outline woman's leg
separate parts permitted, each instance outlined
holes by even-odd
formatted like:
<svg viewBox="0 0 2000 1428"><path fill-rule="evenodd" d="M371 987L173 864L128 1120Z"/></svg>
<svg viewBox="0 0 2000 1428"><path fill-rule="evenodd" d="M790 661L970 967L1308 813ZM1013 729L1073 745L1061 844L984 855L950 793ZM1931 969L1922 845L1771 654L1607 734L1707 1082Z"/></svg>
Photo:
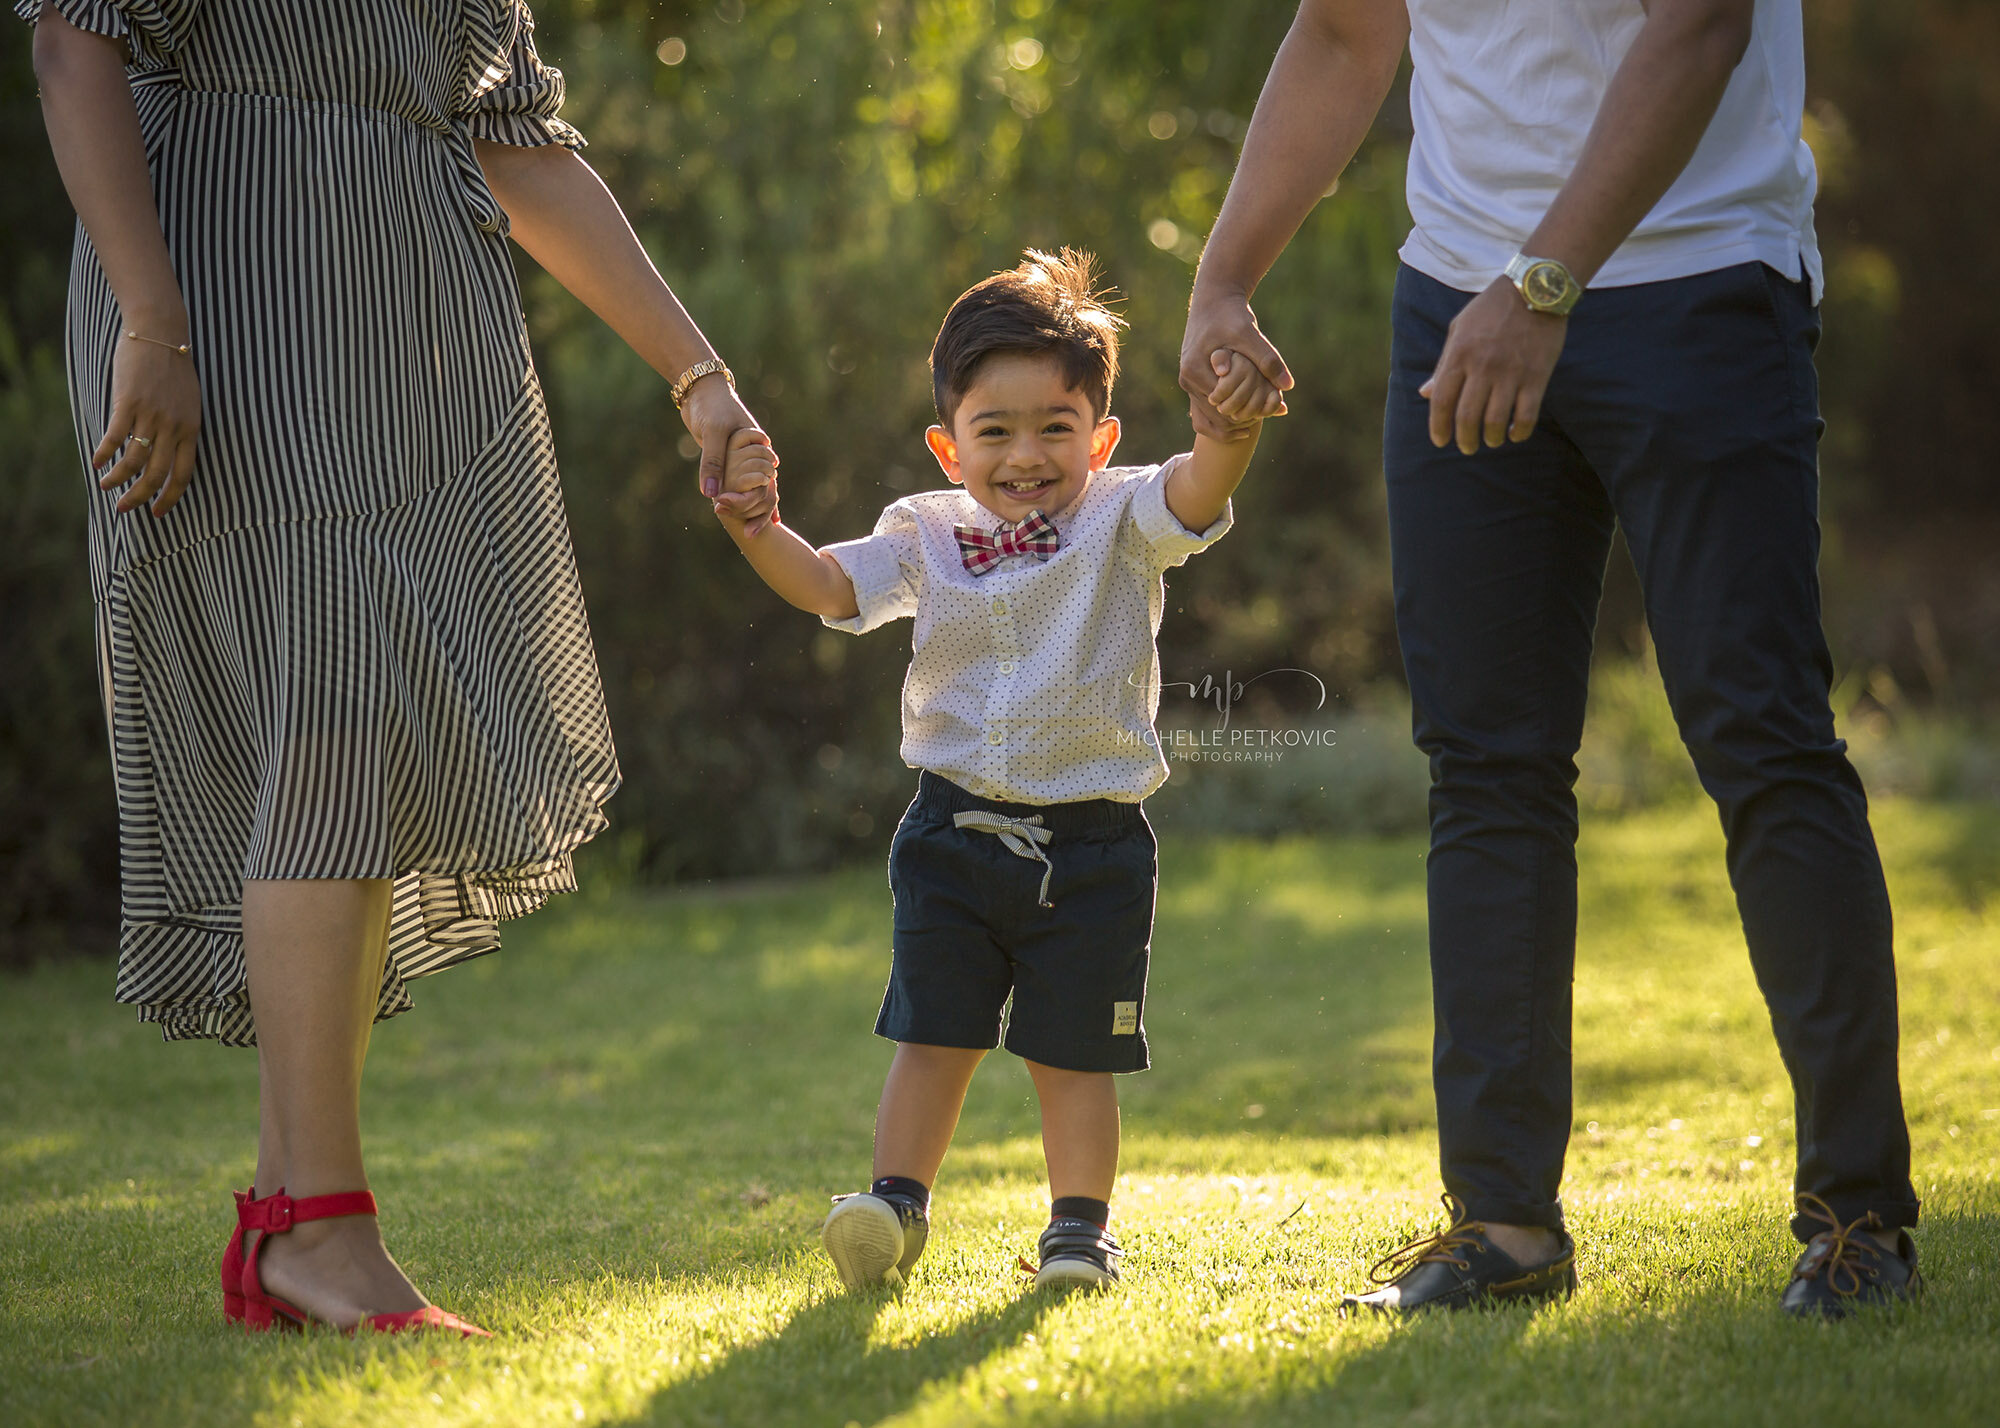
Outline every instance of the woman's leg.
<svg viewBox="0 0 2000 1428"><path fill-rule="evenodd" d="M359 1126L360 1084L386 953L390 882L379 880L256 880L244 884L244 935L249 991L259 1042L260 1086L259 1197L283 1188L295 1198L367 1189ZM350 1326L367 1314L413 1310L426 1303L387 1253L372 1215L313 1221L270 1239L259 1260L265 1290L328 1323Z"/></svg>

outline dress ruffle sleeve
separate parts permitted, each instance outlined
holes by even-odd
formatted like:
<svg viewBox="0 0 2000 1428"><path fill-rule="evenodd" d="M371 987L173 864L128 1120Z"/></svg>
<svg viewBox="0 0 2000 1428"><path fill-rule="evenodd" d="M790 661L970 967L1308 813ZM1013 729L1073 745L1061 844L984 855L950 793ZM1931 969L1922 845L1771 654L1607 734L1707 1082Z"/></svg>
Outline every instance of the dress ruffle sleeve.
<svg viewBox="0 0 2000 1428"><path fill-rule="evenodd" d="M566 93L562 71L541 61L534 43L534 19L526 3L516 3L512 42L502 64L495 67L492 84L482 82L474 91L467 109L460 115L473 138L525 147L561 146L575 151L587 146L582 132L558 116Z"/></svg>
<svg viewBox="0 0 2000 1428"><path fill-rule="evenodd" d="M198 0L15 0L14 9L21 18L33 24L40 20L45 4L50 4L77 29L125 41L132 64L167 64L185 37L198 7Z"/></svg>

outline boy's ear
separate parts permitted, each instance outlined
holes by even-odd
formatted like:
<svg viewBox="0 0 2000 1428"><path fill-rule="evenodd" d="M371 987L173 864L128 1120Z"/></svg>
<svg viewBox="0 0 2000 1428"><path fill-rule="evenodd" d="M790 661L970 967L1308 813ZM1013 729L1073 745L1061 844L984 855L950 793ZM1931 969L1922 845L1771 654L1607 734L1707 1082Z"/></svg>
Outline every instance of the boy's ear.
<svg viewBox="0 0 2000 1428"><path fill-rule="evenodd" d="M962 484L963 478L957 454L956 443L950 432L940 425L934 425L927 429L925 437L928 446L944 473L953 483Z"/></svg>
<svg viewBox="0 0 2000 1428"><path fill-rule="evenodd" d="M1108 464L1120 438L1122 426L1116 417L1107 416L1098 423L1091 436L1089 470L1093 472L1103 470Z"/></svg>

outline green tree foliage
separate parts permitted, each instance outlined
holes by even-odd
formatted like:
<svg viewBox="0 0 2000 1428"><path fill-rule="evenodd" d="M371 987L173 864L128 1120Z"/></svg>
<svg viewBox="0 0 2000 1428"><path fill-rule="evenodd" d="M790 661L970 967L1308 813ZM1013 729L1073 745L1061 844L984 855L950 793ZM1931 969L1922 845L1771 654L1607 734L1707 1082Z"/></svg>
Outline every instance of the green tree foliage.
<svg viewBox="0 0 2000 1428"><path fill-rule="evenodd" d="M863 533L889 499L941 480L920 442L930 413L927 347L951 298L1031 245L1094 248L1132 323L1115 410L1126 423L1122 460L1163 460L1190 440L1174 370L1189 280L1289 8L1154 0L1084 5L1046 0L540 0L539 46L569 77L569 114L662 270L726 357L781 452L785 518L821 543ZM778 602L743 567L693 488L693 461L661 382L525 258L522 280L627 779L598 858L652 879L770 872L879 851L910 783L896 756L896 698L908 633L838 636ZM1972 0L1838 0L1809 8L1815 92L1808 132L1829 172L1821 221L1833 277L1824 360L1835 510L2000 508L1974 457L1995 297L1963 272L1984 245L1995 123L1992 8ZM1380 503L1379 435L1408 120L1399 90L1331 203L1321 204L1257 297L1260 316L1300 377L1289 418L1271 425L1238 503L1239 532L1172 578L1164 653L1169 679L1297 665L1347 690L1395 672ZM0 92L9 183L0 189L1 490L17 535L0 558L0 939L18 956L30 925L73 924L114 907L111 817L82 554L81 476L60 383L60 310L71 222L37 121L25 25L0 26Z"/></svg>
<svg viewBox="0 0 2000 1428"><path fill-rule="evenodd" d="M28 28L0 16L0 217L0 506L7 536L0 546L0 967L78 946L105 946L116 919L115 811L100 699L83 534L83 490L64 377L62 323L74 219L50 159L28 56Z"/></svg>
<svg viewBox="0 0 2000 1428"><path fill-rule="evenodd" d="M1848 507L1897 522L1974 517L2000 518L2000 483L1993 480L1990 442L1982 438L2000 388L2000 288L1982 272L2000 217L2000 7L1987 0L1821 0L1807 8L1811 92L1806 126L1822 175L1816 221L1829 259L1828 342L1821 361L1833 418L1830 455Z"/></svg>
<svg viewBox="0 0 2000 1428"><path fill-rule="evenodd" d="M1931 702L1991 713L2000 698L2000 496L1988 432L2000 387L2000 289L1988 272L2000 210L2000 5L1981 0L1817 0L1807 6L1809 98L1806 127L1823 176L1816 220L1828 261L1827 336L1819 357L1829 430L1824 455L1827 507L1836 519L1827 608L1837 650L1892 714L1902 691Z"/></svg>
<svg viewBox="0 0 2000 1428"><path fill-rule="evenodd" d="M658 262L725 355L780 449L785 517L818 542L863 534L887 501L942 480L920 442L932 414L926 354L944 310L962 288L1034 247L1073 243L1097 250L1132 322L1116 409L1126 424L1124 460L1161 460L1191 440L1174 374L1192 264L1223 193L1258 85L1287 20L1195 5L1101 8L960 0L847 5L771 0L664 17L613 6L542 7L542 41L570 78L570 111ZM544 277L529 272L527 288L630 787L616 810L648 872L678 874L789 865L879 843L909 781L896 759L896 698L907 633L851 640L782 605L747 573L691 488L692 472L655 378ZM1258 539L1225 543L1176 580L1169 668L1299 662L1351 683L1390 659L1375 508L1387 293L1401 229L1401 144L1392 130L1370 148L1261 295L1277 340L1307 356L1292 418L1272 428L1238 516ZM1285 600L1273 571L1296 571ZM690 810L735 809L723 823Z"/></svg>

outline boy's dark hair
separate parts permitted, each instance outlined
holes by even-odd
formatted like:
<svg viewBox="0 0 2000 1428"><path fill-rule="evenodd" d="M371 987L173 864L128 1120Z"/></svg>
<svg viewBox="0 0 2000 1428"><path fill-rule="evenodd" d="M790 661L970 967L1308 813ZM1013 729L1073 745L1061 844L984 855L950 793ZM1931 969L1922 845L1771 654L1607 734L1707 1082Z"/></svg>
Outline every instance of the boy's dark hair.
<svg viewBox="0 0 2000 1428"><path fill-rule="evenodd" d="M1085 393L1100 421L1107 413L1118 366L1118 330L1127 324L1105 305L1112 292L1096 289L1093 254L1065 246L1057 256L1029 248L1021 264L976 284L957 299L942 324L931 354L935 406L940 422L947 427L985 359L1000 353L1045 354L1058 360L1068 387Z"/></svg>

